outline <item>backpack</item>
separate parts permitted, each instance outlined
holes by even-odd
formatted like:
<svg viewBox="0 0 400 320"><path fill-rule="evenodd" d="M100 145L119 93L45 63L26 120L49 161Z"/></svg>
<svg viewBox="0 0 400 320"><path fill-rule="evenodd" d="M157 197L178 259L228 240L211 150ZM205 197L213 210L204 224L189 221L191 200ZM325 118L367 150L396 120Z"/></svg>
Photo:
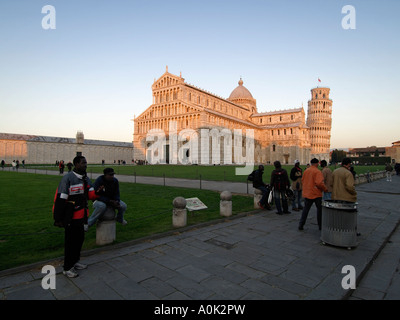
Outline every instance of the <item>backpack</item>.
<svg viewBox="0 0 400 320"><path fill-rule="evenodd" d="M247 180L252 181L254 181L254 177L255 171L252 172L252 173L248 175Z"/></svg>
<svg viewBox="0 0 400 320"><path fill-rule="evenodd" d="M282 170L276 171L275 169L274 176L274 183L273 187L277 190L281 190L285 189L286 185L285 181L284 180L284 171Z"/></svg>

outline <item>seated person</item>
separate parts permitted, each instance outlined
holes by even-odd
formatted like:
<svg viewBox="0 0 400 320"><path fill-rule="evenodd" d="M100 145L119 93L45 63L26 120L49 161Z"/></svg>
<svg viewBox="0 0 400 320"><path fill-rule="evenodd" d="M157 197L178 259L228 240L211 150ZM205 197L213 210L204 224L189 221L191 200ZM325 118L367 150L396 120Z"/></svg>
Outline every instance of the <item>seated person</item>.
<svg viewBox="0 0 400 320"><path fill-rule="evenodd" d="M103 215L106 210L107 206L111 207L118 210L116 220L126 226L127 222L123 217L127 207L127 206L120 198L119 184L118 180L114 177L114 170L111 168L105 168L103 171L104 175L98 177L94 183L94 189L96 190L96 194L100 197L93 203L94 210L92 214L88 220L88 225L89 227L95 224L98 219Z"/></svg>
<svg viewBox="0 0 400 320"><path fill-rule="evenodd" d="M260 192L261 190L263 195L261 200L259 201L258 205L263 209L271 210L271 206L268 203L268 198L270 190L269 186L263 182L262 176L264 171L264 167L263 165L259 165L258 170L256 170L251 173L253 181L253 187L260 190Z"/></svg>

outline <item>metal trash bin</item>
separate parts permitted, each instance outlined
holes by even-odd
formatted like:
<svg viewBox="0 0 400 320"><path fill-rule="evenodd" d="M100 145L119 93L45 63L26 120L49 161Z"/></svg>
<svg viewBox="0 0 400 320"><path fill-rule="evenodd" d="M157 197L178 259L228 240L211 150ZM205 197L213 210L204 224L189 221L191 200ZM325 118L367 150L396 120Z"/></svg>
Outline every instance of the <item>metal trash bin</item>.
<svg viewBox="0 0 400 320"><path fill-rule="evenodd" d="M321 238L323 244L330 244L335 246L346 247L350 249L357 246L357 203L337 200L326 200L322 202L322 215Z"/></svg>

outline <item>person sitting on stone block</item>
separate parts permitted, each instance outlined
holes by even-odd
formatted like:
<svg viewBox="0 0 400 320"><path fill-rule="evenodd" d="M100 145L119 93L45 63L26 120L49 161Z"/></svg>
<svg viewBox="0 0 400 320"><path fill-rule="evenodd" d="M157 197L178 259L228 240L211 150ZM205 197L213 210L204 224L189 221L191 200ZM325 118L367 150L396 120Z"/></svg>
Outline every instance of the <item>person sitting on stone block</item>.
<svg viewBox="0 0 400 320"><path fill-rule="evenodd" d="M259 165L258 170L253 171L250 175L249 178L251 175L251 180L249 180L253 182L253 188L259 189L262 193L263 194L262 198L258 203L259 207L263 209L271 210L271 207L268 202L268 197L270 192L270 188L269 185L265 184L263 181L262 176L264 172L264 167L263 165Z"/></svg>
<svg viewBox="0 0 400 320"><path fill-rule="evenodd" d="M126 226L127 222L124 218L124 214L128 206L120 199L119 182L114 176L115 172L112 168L105 168L103 171L104 175L98 177L94 183L94 189L98 191L95 193L100 196L93 204L94 210L92 214L88 220L88 225L89 227L94 225L98 219L102 217L108 206L118 210L116 220L122 224Z"/></svg>

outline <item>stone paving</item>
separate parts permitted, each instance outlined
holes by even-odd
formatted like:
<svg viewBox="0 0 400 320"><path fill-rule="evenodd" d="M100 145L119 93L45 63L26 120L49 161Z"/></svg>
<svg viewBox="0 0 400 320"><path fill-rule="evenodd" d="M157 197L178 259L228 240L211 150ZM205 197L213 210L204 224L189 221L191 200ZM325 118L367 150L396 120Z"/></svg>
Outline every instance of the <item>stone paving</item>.
<svg viewBox="0 0 400 320"><path fill-rule="evenodd" d="M358 196L358 229L361 234L358 246L352 250L322 244L316 220L316 208L312 207L304 231L297 231L300 212L279 216L272 211L258 210L249 215L238 218L226 219L221 222L185 231L180 231L160 237L124 246L111 247L84 253L81 262L88 264L88 269L79 271L80 276L74 279L66 278L62 273L62 261L48 261L29 268L19 268L0 272L0 299L80 300L84 299L107 300L161 300L251 300L274 299L305 300L370 299L399 298L399 237L396 228L400 221L399 197L400 177L394 175L392 183L384 179L357 186ZM56 267L56 289L43 290L41 269L46 263ZM359 287L355 290L342 288L342 280L345 276L341 270L347 264L355 267ZM381 267L375 273L385 273L385 285L368 274L378 267L377 263L383 257L390 259L391 263L381 262Z"/></svg>

